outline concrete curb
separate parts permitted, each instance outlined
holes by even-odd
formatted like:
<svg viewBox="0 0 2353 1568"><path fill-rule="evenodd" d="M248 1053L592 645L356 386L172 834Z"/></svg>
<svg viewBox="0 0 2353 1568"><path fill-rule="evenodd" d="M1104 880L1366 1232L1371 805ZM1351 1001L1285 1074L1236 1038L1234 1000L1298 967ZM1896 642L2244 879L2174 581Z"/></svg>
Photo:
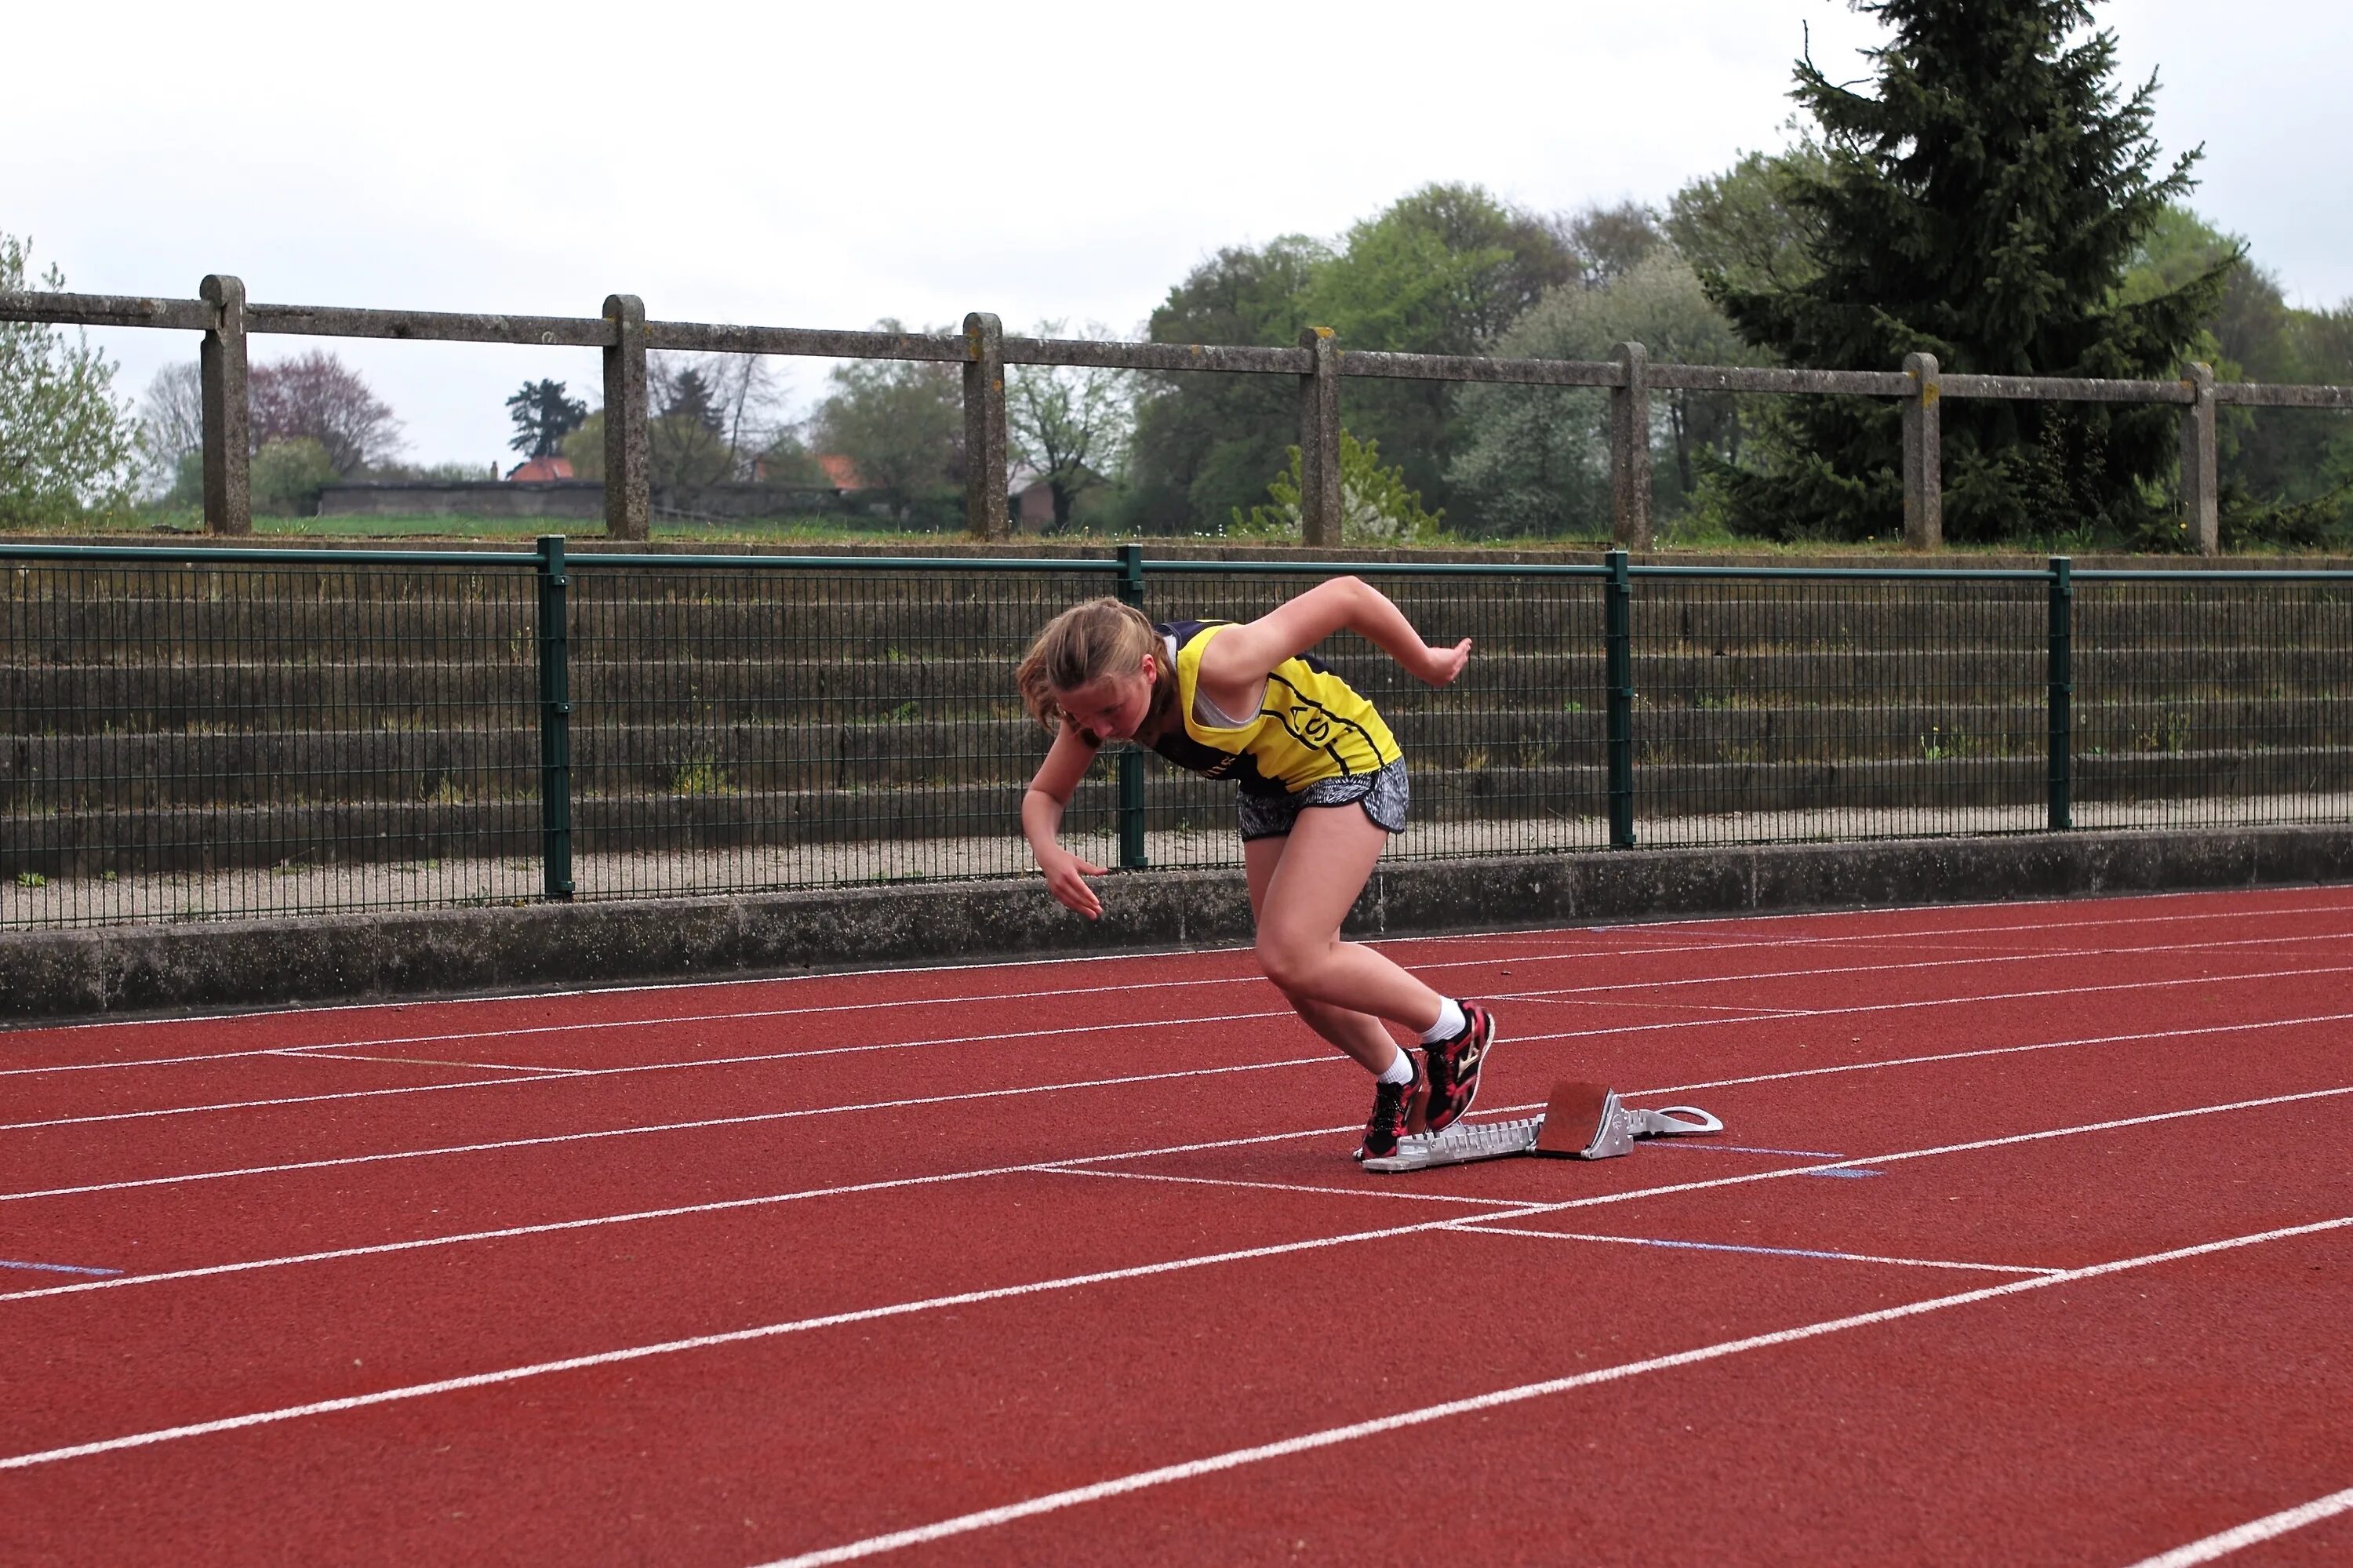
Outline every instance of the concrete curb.
<svg viewBox="0 0 2353 1568"><path fill-rule="evenodd" d="M712 979L915 962L956 962L1248 942L1250 926L1239 872L1169 872L1111 880L1103 921L1092 926L1060 909L1032 879L689 899L652 900L0 934L0 1020L18 1022L185 1010L402 999L443 993ZM1733 914L2353 882L2353 824L2169 832L2114 832L1584 853L1388 864L1378 871L1353 912L1348 932L1363 938Z"/></svg>

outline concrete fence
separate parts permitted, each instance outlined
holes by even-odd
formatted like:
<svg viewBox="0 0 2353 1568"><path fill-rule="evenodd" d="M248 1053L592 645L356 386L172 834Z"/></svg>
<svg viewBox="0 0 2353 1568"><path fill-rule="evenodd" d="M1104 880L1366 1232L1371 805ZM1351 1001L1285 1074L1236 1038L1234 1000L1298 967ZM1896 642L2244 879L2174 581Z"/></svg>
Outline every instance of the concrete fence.
<svg viewBox="0 0 2353 1568"><path fill-rule="evenodd" d="M609 295L598 318L549 317L248 303L239 278L207 275L195 300L33 291L0 292L0 321L175 329L200 332L206 531L233 536L251 533L247 344L255 334L598 347L604 355L607 531L615 539L645 541L651 519L647 354L658 350L938 362L963 366L968 528L979 539L1008 536L1005 366L1011 365L1291 376L1298 381L1304 545L1331 549L1341 543L1340 386L1345 376L1603 388L1609 392L1614 541L1630 550L1650 548L1650 395L1655 390L1882 397L1902 403L1905 544L1922 551L1942 546L1940 405L1947 397L2166 404L2180 408L2180 488L2189 534L2202 555L2218 551L2217 409L2222 406L2353 409L2353 387L2217 383L2209 366L2191 362L2171 381L1944 374L1933 355L1908 355L1900 369L1834 371L1652 364L1641 343L1620 344L1609 361L1517 359L1345 350L1327 328L1304 330L1293 348L1007 337L996 314L973 312L957 336L651 321L637 295Z"/></svg>

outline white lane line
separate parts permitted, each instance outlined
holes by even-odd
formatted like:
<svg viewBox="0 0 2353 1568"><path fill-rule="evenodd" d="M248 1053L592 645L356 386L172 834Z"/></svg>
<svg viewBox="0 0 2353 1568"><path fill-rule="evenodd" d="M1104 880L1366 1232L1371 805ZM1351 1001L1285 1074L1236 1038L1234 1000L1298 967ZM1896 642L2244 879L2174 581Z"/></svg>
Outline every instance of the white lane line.
<svg viewBox="0 0 2353 1568"><path fill-rule="evenodd" d="M952 1308L1069 1290L1249 1260L1290 1255L1434 1230L1452 1222L1440 1220L1205 1255L762 1325L473 1374L0 1458L0 1470L15 1469L189 1437L638 1360Z"/></svg>
<svg viewBox="0 0 2353 1568"><path fill-rule="evenodd" d="M485 1152L776 1121L808 1113L796 1109L448 1146L237 1168L0 1193L0 1202L67 1196L417 1159ZM1623 1091L1629 1100L1710 1088L1744 1086L2094 1045L2173 1039L2353 1020L2353 1012L2274 1021L2260 1024L2227 1024L2074 1038L1790 1070ZM1047 1163L1103 1162L1345 1133L1356 1129L1350 1124L1083 1157ZM1544 1101L1482 1108L1482 1118L1541 1111ZM828 1115L935 1101L891 1101L823 1108ZM1520 1044L1582 1036L1574 1033L1513 1035ZM1342 1061L1335 1056L1296 1059L1265 1065L1295 1065ZM1840 1158L1827 1151L1753 1150L1806 1157ZM1039 1086L987 1093L1045 1093L1065 1086ZM1247 1065L1193 1070L1224 1072L1253 1070ZM1102 1082L1148 1081L1173 1074ZM1100 1086L1092 1080L1070 1086ZM949 1100L980 1096L949 1096Z"/></svg>
<svg viewBox="0 0 2353 1568"><path fill-rule="evenodd" d="M987 1171L945 1173L539 1224L182 1269L0 1294L0 1303L233 1274L358 1256L364 1256L770 1205L804 1200L1023 1172L1054 1172L1071 1165L1108 1162L1105 1157L1083 1158L1004 1167ZM1545 1202L1530 1202L1490 1218L1523 1217L1814 1174L1823 1171L1880 1165L2112 1130L2149 1124L2353 1095L2351 1086L2174 1110L1820 1164L1788 1167ZM1271 1140L1256 1138L1230 1140L1238 1145ZM1439 1223L1478 1223L1476 1219Z"/></svg>
<svg viewBox="0 0 2353 1568"><path fill-rule="evenodd" d="M2131 1568L2189 1568L2353 1510L2353 1487L2252 1521L2141 1561Z"/></svg>
<svg viewBox="0 0 2353 1568"><path fill-rule="evenodd" d="M269 1054L279 1057L322 1061L375 1062L406 1065L421 1065L555 1076L578 1075L585 1070L577 1069L371 1054L339 1054L332 1056L322 1056L301 1047L270 1051Z"/></svg>
<svg viewBox="0 0 2353 1568"><path fill-rule="evenodd" d="M1713 1079L1631 1092L1645 1097L1839 1075L1883 1068L2028 1054L2081 1046L2143 1041L2171 1040L2353 1021L2353 1012L2248 1023L2232 1023L2073 1038L2065 1040L1883 1059L1866 1064L1857 1063ZM1521 1034L1514 1038L1528 1040L1541 1037Z"/></svg>
<svg viewBox="0 0 2353 1568"><path fill-rule="evenodd" d="M1556 1240L1846 1261L1919 1267L2039 1276L2063 1273L2063 1269L1947 1260L1931 1260L1859 1254L1839 1251L1554 1231L1489 1224L1482 1216L1470 1218L1457 1227L1465 1234L1498 1234Z"/></svg>
<svg viewBox="0 0 2353 1568"><path fill-rule="evenodd" d="M1536 1033L1514 1031L1517 1041L1612 1038L1641 1033L1721 1027L1731 1024L1851 1016L2123 991L2215 984L2223 980L2272 980L2353 971L2353 964L2265 971L2226 977L2209 976L1852 1005L1725 1018L1702 1018ZM598 1078L909 1049L1043 1039L1055 1036L1261 1021L1291 1017L1288 1008L1261 1012L1102 1023L671 1061L598 1068L550 1069L544 1077ZM367 1097L413 1095L534 1081L533 1079L474 1080L97 1114L0 1125L0 1133L63 1126L201 1114ZM326 1048L279 1048L267 1054L286 1055ZM1797 976L1848 970L1791 971ZM1929 963L1889 968L1944 967ZM2267 1022L2232 1027L2268 1027Z"/></svg>
<svg viewBox="0 0 2353 1568"><path fill-rule="evenodd" d="M1068 1289L1235 1261L1284 1255L1363 1241L1480 1224L1488 1221L1526 1218L1599 1202L1621 1201L1645 1193L1627 1193L1563 1203L1526 1205L1492 1216L1457 1218L1226 1252L997 1288L955 1295L661 1342L391 1389L370 1393L137 1434L0 1459L0 1470L17 1468L168 1441L521 1380L524 1378L638 1360L651 1356L742 1342L815 1329L905 1315L922 1311ZM1939 1303L1915 1304L1796 1330L1786 1330L1615 1369L1609 1369L1541 1385L1523 1385L1523 1389L1548 1393L1624 1375L1630 1371L1647 1371L1793 1340L1870 1322L1888 1320L1933 1308ZM2098 1277L2119 1269L2205 1254L2256 1242L2328 1230L2352 1223L2353 1219L2341 1219L2274 1231L2219 1243L2209 1243L2137 1259L2054 1273L1940 1300L1942 1305L1957 1305L2036 1287ZM2171 1113L2102 1124L2084 1128L2069 1128L1948 1147L1948 1150L1920 1150L1911 1154L1877 1157L1883 1162L1957 1150L1976 1149L2158 1120L2353 1092L2348 1088ZM1481 1396L1481 1401L1430 1408L1446 1414L1535 1395L1523 1392L1504 1391L1497 1395ZM1699 1186L1728 1185L1747 1180L1805 1174L1805 1170L1789 1170L1763 1173L1757 1178L1733 1178L1724 1181L1686 1184L1655 1191L1671 1192ZM1400 1425L1418 1424L1418 1417L1409 1415L1355 1428L1334 1429L1358 1436ZM102 1287L111 1281L22 1295L45 1295ZM897 1544L912 1544L914 1537L891 1539ZM1173 1473L1157 1471L1146 1473L1175 1479ZM853 1556L869 1554L861 1550L850 1552ZM1229 1467L1210 1461L1212 1467ZM1271 1449L1261 1457L1273 1457Z"/></svg>
<svg viewBox="0 0 2353 1568"><path fill-rule="evenodd" d="M1274 1181L1197 1177L1153 1172L1102 1171L1067 1163L1040 1168L1059 1174L1183 1184L1383 1199L1442 1202L1458 1205L1492 1206L1524 1212L1530 1204L1541 1205L1546 1200L1490 1198L1406 1192L1392 1186L1337 1187Z"/></svg>
<svg viewBox="0 0 2353 1568"><path fill-rule="evenodd" d="M1060 1165L1083 1160L1103 1161L1137 1157L1136 1150L890 1179L528 1224L125 1277L103 1284L146 1283L217 1276L294 1265L707 1213L802 1201L1054 1170ZM1170 1072L1013 1091L983 1091L814 1111L794 1111L726 1119L733 1123L1001 1097L1005 1094L1047 1092L1050 1088L1105 1086L1198 1075L1200 1071L1243 1072L1297 1066L1339 1066L1345 1059L1324 1055L1250 1066ZM78 1292L83 1286L0 1294L0 1302ZM1289 1132L1229 1140L1233 1145L1293 1139L1306 1134ZM1184 1145L1144 1153L1185 1152L1223 1145Z"/></svg>
<svg viewBox="0 0 2353 1568"><path fill-rule="evenodd" d="M1655 991L1698 985L1726 985L1780 979L1811 980L1841 975L1876 976L1899 972L2040 961L2077 957L2109 957L2147 951L2135 948L2084 948L1989 957L1980 955L1904 962L1877 961L1843 967L1544 988L1495 993L1493 1001L1583 1000L1611 991ZM2218 984L2278 977L2345 973L2352 965L2295 966L2284 969L2211 974L2138 980L2141 985ZM2084 994L2129 987L2109 984L2042 988L2031 991L1917 999L1894 1005L1918 1006L2040 996ZM2161 950L2168 954L2274 944L2261 939L2223 939L2207 943L2182 944ZM2307 938L2280 939L2322 941L2341 944L2353 939L2353 933L2326 933ZM1695 1006L1701 1004L1675 1001L1662 1005Z"/></svg>
<svg viewBox="0 0 2353 1568"><path fill-rule="evenodd" d="M1189 987L1266 982L1261 973L1245 975L937 998L918 998L614 1020L586 1020L558 1023L381 1036L163 1057L0 1069L0 1076L185 1065L290 1053L341 1052L375 1047L580 1034L702 1023L729 1023L810 1017L826 1013L882 1012L919 1006L971 1006L994 1001L1022 1001L1134 991L1167 991Z"/></svg>
<svg viewBox="0 0 2353 1568"><path fill-rule="evenodd" d="M961 1535L1068 1508L1535 1399L2009 1297L2262 1244L2315 1234L2353 1224L2353 1215L2095 1265L1735 1340L1495 1391L1127 1475L772 1562L761 1568L818 1568Z"/></svg>
<svg viewBox="0 0 2353 1568"><path fill-rule="evenodd" d="M1006 993L982 992L860 1002L801 1006L396 1035L129 1060L0 1068L0 1076L120 1069L227 1060L287 1050L330 1050L657 1027L680 1023L743 1022L837 1012L1042 999L1130 990L1164 990L1185 986L1264 983L1261 974L1064 988ZM1885 933L1859 932L1637 948L1590 948L1550 953L1509 955L1509 961L1522 963L1609 959L1700 952L1760 950L1882 940ZM2202 915L2167 915L2073 921L2047 921L2010 926L1932 927L1896 935L1901 939L2137 925L2159 925L2212 918ZM740 980L700 981L524 993L479 999L481 1005L662 991L809 983L805 980L769 978ZM384 1009L384 1003L361 1003L177 1019L116 1021L56 1027L55 1033L173 1025ZM2326 936L2242 938L2235 943L2173 944L2153 947L2103 946L2077 950L2016 955L2021 958L2081 957L2138 952L2170 953L2208 947L2343 938ZM1157 956L1128 954L1023 960L1001 964L952 965L885 971L844 972L908 974L1082 963L1148 961ZM1370 945L1383 947L1419 942L1482 941L1503 937L1556 938L1579 928L1565 927L1550 931L1464 934L1457 937L1387 938ZM1750 979L1803 978L1815 973L1852 971L1799 969L1653 982L1618 982L1624 988ZM2257 913L2265 916L2344 913L2340 906L2313 906ZM1475 967L1504 960L1486 957L1415 965L1426 969ZM1249 951L1247 948L1208 949L1187 957L1212 957ZM1820 918L1809 914L1764 919ZM1649 929L1604 927L1593 930ZM2003 907L2000 904L1959 907ZM818 978L837 981L840 974ZM1609 985L1583 989L1619 989Z"/></svg>
<svg viewBox="0 0 2353 1568"><path fill-rule="evenodd" d="M1291 1017L1290 1009L1266 1012L1081 1025L685 1060L600 1068L576 1068L542 1075L548 1077L602 1078L710 1067L753 1065L915 1048L1039 1040L1055 1036L1100 1034L1123 1030L1180 1029L1193 1026ZM0 1132L365 1098L442 1092L496 1085L515 1086L538 1081L528 1077L387 1087L97 1114L0 1125Z"/></svg>
<svg viewBox="0 0 2353 1568"><path fill-rule="evenodd" d="M78 1195L210 1181L339 1168L355 1165L507 1150L559 1144L750 1125L782 1120L810 1113L790 1109L499 1140L193 1172L2 1193L0 1202ZM1345 1133L1356 1129L1352 1123L1235 1139L1072 1157L1071 1161L1048 1161L1043 1164L1136 1159ZM1345 1059L1334 1055L1269 1064L1197 1070L1164 1075L1190 1076L1193 1071L1243 1072L1261 1065L1338 1065ZM925 1180L955 1180L1043 1167L1028 1163L944 1174ZM825 1115L882 1107L879 1104L827 1107ZM1045 1093L1055 1085L1027 1090L1003 1092Z"/></svg>

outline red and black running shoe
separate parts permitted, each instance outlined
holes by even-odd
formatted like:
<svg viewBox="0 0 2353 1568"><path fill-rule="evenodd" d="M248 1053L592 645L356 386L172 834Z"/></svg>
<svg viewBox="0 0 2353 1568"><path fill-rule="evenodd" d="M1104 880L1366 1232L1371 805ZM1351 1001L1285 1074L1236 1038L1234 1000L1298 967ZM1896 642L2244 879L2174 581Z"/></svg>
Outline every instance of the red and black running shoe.
<svg viewBox="0 0 2353 1568"><path fill-rule="evenodd" d="M1403 1085L1377 1082L1374 1105L1356 1159L1386 1158L1398 1152L1399 1139L1409 1132L1422 1130L1417 1118L1429 1086L1420 1061L1409 1050L1404 1054L1414 1074L1410 1081Z"/></svg>
<svg viewBox="0 0 2353 1568"><path fill-rule="evenodd" d="M1429 1084L1426 1115L1428 1128L1433 1133L1444 1129L1470 1109L1476 1097L1483 1059L1498 1037L1493 1015L1484 1007L1467 1002L1461 1004L1465 1018L1464 1030L1450 1038L1426 1047Z"/></svg>

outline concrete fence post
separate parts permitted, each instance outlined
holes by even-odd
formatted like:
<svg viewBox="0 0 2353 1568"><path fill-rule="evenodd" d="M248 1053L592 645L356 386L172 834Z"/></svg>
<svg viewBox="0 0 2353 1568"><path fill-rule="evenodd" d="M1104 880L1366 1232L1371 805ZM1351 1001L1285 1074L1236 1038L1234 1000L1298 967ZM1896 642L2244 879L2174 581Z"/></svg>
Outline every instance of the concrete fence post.
<svg viewBox="0 0 2353 1568"><path fill-rule="evenodd" d="M602 314L616 326L616 340L603 349L605 404L605 495L607 535L614 539L642 542L649 538L650 511L648 358L645 309L639 296L616 293L607 297Z"/></svg>
<svg viewBox="0 0 2353 1568"><path fill-rule="evenodd" d="M963 391L967 528L977 540L1000 541L1009 538L1007 393L1001 319L992 313L971 313L963 320L967 355L963 369Z"/></svg>
<svg viewBox="0 0 2353 1568"><path fill-rule="evenodd" d="M1622 381L1610 389L1609 416L1613 523L1611 538L1620 550L1650 550L1652 544L1651 503L1651 414L1647 349L1638 342L1623 342L1613 347L1610 357L1623 368Z"/></svg>
<svg viewBox="0 0 2353 1568"><path fill-rule="evenodd" d="M2184 408L2180 429L2180 490L2189 543L2199 555L2211 556L2219 552L2219 523L2217 415L2212 369L2203 362L2191 362L2184 366L2181 378L2189 384L2193 398Z"/></svg>
<svg viewBox="0 0 2353 1568"><path fill-rule="evenodd" d="M1344 491L1340 454L1340 352L1332 328L1312 327L1302 331L1297 343L1313 355L1313 369L1301 378L1300 426L1302 543L1312 548L1336 548L1341 545Z"/></svg>
<svg viewBox="0 0 2353 1568"><path fill-rule="evenodd" d="M1914 390L1902 403L1903 511L1905 546L1909 549L1932 552L1942 548L1940 368L1936 355L1917 352L1907 355L1902 367L1914 383Z"/></svg>
<svg viewBox="0 0 2353 1568"><path fill-rule="evenodd" d="M204 331L200 350L203 495L206 533L248 536L252 531L250 503L250 424L245 288L238 277L208 274L200 284L200 297L216 311L216 321Z"/></svg>

